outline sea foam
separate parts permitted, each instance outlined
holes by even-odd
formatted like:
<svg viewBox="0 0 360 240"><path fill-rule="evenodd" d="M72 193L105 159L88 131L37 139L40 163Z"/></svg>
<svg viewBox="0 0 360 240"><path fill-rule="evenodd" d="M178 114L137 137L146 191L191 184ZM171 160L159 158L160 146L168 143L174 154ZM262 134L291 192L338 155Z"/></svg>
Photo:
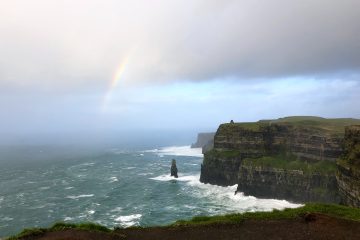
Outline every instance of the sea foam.
<svg viewBox="0 0 360 240"><path fill-rule="evenodd" d="M110 183L117 182L118 182L118 178L116 177L111 177L110 179Z"/></svg>
<svg viewBox="0 0 360 240"><path fill-rule="evenodd" d="M201 148L192 148L189 146L169 146L171 147L166 147L158 149L148 150L143 152L154 153L160 156L166 156L164 155L175 156L184 156L199 157L203 157L202 150Z"/></svg>
<svg viewBox="0 0 360 240"><path fill-rule="evenodd" d="M128 227L132 226L137 225L139 221L142 216L141 214L132 214L134 215L120 216L114 220L117 222L119 222L120 225L124 227Z"/></svg>
<svg viewBox="0 0 360 240"><path fill-rule="evenodd" d="M84 195L72 196L68 196L65 198L74 199L85 198L89 197L93 197L95 195L93 194L82 194Z"/></svg>
<svg viewBox="0 0 360 240"><path fill-rule="evenodd" d="M237 185L229 186L225 187L202 183L199 181L200 175L195 175L179 176L179 178L174 178L167 174L165 175L161 175L157 177L149 178L153 180L166 182L171 181L176 181L183 182L191 188L188 189L188 193L200 199L208 199L208 201L220 207L220 209L210 210L210 214L216 214L230 212L243 212L266 211L271 211L274 209L281 210L285 208L296 208L304 205L291 203L285 200L269 199L261 199L251 196L246 196L241 192L234 194L237 189Z"/></svg>

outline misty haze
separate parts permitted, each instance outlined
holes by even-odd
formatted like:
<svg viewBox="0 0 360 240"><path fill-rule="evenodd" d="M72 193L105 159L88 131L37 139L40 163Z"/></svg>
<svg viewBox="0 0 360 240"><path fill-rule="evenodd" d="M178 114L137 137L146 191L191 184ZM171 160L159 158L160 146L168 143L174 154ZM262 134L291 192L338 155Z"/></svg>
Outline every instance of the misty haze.
<svg viewBox="0 0 360 240"><path fill-rule="evenodd" d="M277 239L360 239L360 2L355 0L278 0L262 1L244 0L232 1L198 0L191 1L101 0L1 0L0 8L0 239Z"/></svg>

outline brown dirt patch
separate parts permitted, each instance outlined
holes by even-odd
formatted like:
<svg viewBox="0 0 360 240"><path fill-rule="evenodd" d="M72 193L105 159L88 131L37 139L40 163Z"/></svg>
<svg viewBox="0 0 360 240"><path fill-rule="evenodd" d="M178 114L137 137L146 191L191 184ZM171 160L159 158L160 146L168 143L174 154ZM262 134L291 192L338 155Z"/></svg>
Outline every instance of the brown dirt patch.
<svg viewBox="0 0 360 240"><path fill-rule="evenodd" d="M336 218L321 214L311 214L300 218L288 220L247 220L238 224L218 224L198 226L164 227L158 227L139 229L120 229L111 234L70 229L62 231L45 233L41 236L25 238L31 240L89 240L97 239L114 240L170 240L187 239L186 240L216 240L221 239L225 240L244 239L252 240L259 239L265 239L278 240L282 239L305 240L317 239L321 240L330 239L347 239L360 239L360 222Z"/></svg>

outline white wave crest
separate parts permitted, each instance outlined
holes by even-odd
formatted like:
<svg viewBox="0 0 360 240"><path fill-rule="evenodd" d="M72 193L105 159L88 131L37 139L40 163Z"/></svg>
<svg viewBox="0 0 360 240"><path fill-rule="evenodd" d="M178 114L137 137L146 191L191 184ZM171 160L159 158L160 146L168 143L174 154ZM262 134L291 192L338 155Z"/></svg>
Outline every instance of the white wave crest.
<svg viewBox="0 0 360 240"><path fill-rule="evenodd" d="M154 173L139 173L136 175L143 176L152 175Z"/></svg>
<svg viewBox="0 0 360 240"><path fill-rule="evenodd" d="M269 199L259 199L255 197L251 196L244 196L244 194L239 192L235 196L235 192L237 189L237 185L229 186L225 187L202 183L199 181L200 175L195 175L181 176L177 179L172 177L168 174L169 175L161 175L150 179L158 181L174 181L185 182L185 184L189 186L188 193L193 195L198 198L209 202L219 207L219 208L210 210L210 214L219 214L231 212L244 212L267 211L271 211L274 209L281 210L285 208L296 208L304 205L291 203L285 200Z"/></svg>
<svg viewBox="0 0 360 240"><path fill-rule="evenodd" d="M118 178L116 177L111 177L110 179L110 183L117 182L118 182Z"/></svg>
<svg viewBox="0 0 360 240"><path fill-rule="evenodd" d="M72 196L68 196L65 198L74 199L85 198L92 197L95 195L93 194L82 194L84 195Z"/></svg>
<svg viewBox="0 0 360 240"><path fill-rule="evenodd" d="M127 167L123 169L129 170L137 168L135 167Z"/></svg>
<svg viewBox="0 0 360 240"><path fill-rule="evenodd" d="M94 162L91 162L87 163L80 164L77 166L92 166L96 164Z"/></svg>
<svg viewBox="0 0 360 240"><path fill-rule="evenodd" d="M190 176L192 175L186 176L180 176L177 178L173 178L175 177L170 176L170 174L163 174L165 175L161 175L157 177L149 178L150 179L160 181L175 181L173 180L180 181L188 182L192 181L196 181L196 179L193 179L197 177L195 176Z"/></svg>
<svg viewBox="0 0 360 240"><path fill-rule="evenodd" d="M11 217L10 217L3 217L2 220L5 221L11 221L15 219Z"/></svg>
<svg viewBox="0 0 360 240"><path fill-rule="evenodd" d="M144 152L153 153L154 153L160 156L166 156L164 155L175 156L184 156L199 157L203 157L202 150L201 148L192 148L189 146L171 146L169 147L164 147L160 149L156 149L144 151Z"/></svg>
<svg viewBox="0 0 360 240"><path fill-rule="evenodd" d="M121 207L117 207L114 209L110 211L113 212L121 212L122 210L122 208Z"/></svg>
<svg viewBox="0 0 360 240"><path fill-rule="evenodd" d="M75 218L70 217L66 217L65 216L64 221L71 221Z"/></svg>
<svg viewBox="0 0 360 240"><path fill-rule="evenodd" d="M143 216L140 214L132 214L134 215L121 216L115 219L116 222L120 222L118 223L123 227L128 227L133 226L138 224L140 219Z"/></svg>

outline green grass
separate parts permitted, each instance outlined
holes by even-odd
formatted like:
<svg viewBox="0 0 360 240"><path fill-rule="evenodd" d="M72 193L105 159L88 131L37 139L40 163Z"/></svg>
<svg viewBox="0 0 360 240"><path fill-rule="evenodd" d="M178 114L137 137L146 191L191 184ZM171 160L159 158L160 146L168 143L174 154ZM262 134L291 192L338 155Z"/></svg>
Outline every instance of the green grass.
<svg viewBox="0 0 360 240"><path fill-rule="evenodd" d="M273 210L272 212L251 212L239 214L232 214L220 216L203 216L195 217L190 220L180 220L173 224L173 226L185 226L189 225L210 224L217 224L240 223L249 219L261 220L282 219L292 219L300 217L308 213L320 213L335 217L343 218L356 221L360 221L360 208L353 208L339 205L327 204L309 203L302 207L293 209L286 209L281 211L277 210Z"/></svg>
<svg viewBox="0 0 360 240"><path fill-rule="evenodd" d="M320 173L321 174L329 174L327 175L335 174L337 169L336 163L328 161L315 161L317 162L299 160L294 156L284 156L278 155L280 156L267 156L259 158L252 158L244 159L242 163L243 166L248 166L268 168L274 168L288 170L298 170L302 171L306 174Z"/></svg>
<svg viewBox="0 0 360 240"><path fill-rule="evenodd" d="M329 119L320 117L310 116L291 116L277 119L265 120L261 120L257 122L232 123L221 124L221 131L227 132L231 132L233 129L241 127L241 128L252 131L261 131L262 128L273 124L284 125L290 125L296 128L306 128L310 130L314 131L314 133L320 132L325 133L332 135L341 136L344 134L344 130L345 126L356 125L360 125L360 119L346 118L339 118Z"/></svg>
<svg viewBox="0 0 360 240"><path fill-rule="evenodd" d="M318 117L310 116L296 116L292 117L279 118L275 120L271 120L272 123L277 123L281 124L282 123L289 124L293 125L297 127L309 127L315 130L321 131L330 134L341 136L343 135L345 130L345 126L355 125L360 124L360 119L346 118L338 118L330 119Z"/></svg>
<svg viewBox="0 0 360 240"><path fill-rule="evenodd" d="M20 239L26 237L37 236L41 235L47 231L47 229L41 228L28 228L30 229L25 229L20 233L14 236L7 238L7 240L15 240Z"/></svg>
<svg viewBox="0 0 360 240"><path fill-rule="evenodd" d="M104 232L110 233L113 231L112 230L104 226L98 224L92 223L86 223L72 224L60 222L56 223L51 227L49 228L33 228L25 229L20 233L14 236L8 238L8 240L15 240L20 239L26 237L34 236L38 236L43 234L47 232L57 231L61 231L67 229L75 229L91 231Z"/></svg>
<svg viewBox="0 0 360 240"><path fill-rule="evenodd" d="M60 223L55 223L50 229L54 231L62 230L67 229L77 229L94 231L105 232L111 232L111 230L101 225L92 223L88 223L72 224L65 223L59 222Z"/></svg>
<svg viewBox="0 0 360 240"><path fill-rule="evenodd" d="M238 129L240 128L251 131L261 131L262 127L269 125L267 124L269 123L257 122L243 122L239 123L229 123L221 124L219 128L219 130L225 133L233 133L234 131L234 129Z"/></svg>

